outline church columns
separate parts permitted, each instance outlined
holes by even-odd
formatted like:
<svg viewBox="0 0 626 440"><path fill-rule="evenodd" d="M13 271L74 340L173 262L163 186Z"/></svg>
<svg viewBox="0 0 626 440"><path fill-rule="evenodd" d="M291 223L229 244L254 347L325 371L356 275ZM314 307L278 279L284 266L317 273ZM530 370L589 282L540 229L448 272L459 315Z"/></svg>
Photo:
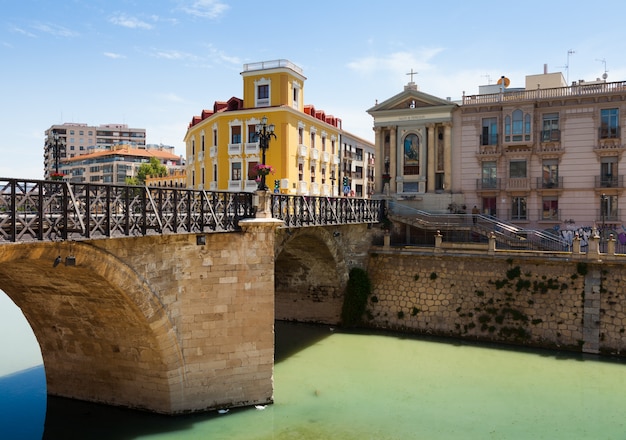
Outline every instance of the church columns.
<svg viewBox="0 0 626 440"><path fill-rule="evenodd" d="M436 150L435 145L436 139L435 134L436 128L435 124L428 124L427 127L428 131L427 150L427 185L426 192L435 192L435 178L436 156Z"/></svg>
<svg viewBox="0 0 626 440"><path fill-rule="evenodd" d="M452 183L451 179L452 169L452 162L451 157L452 153L451 148L451 138L452 122L446 122L443 124L444 128L444 190L452 192Z"/></svg>
<svg viewBox="0 0 626 440"><path fill-rule="evenodd" d="M396 180L398 176L397 170L398 168L397 164L401 163L402 159L398 154L396 134L397 128L396 126L389 127L390 141L390 173L391 177L390 186L390 193L397 193L397 184Z"/></svg>
<svg viewBox="0 0 626 440"><path fill-rule="evenodd" d="M375 192L381 194L383 193L384 188L384 184L382 178L383 174L385 174L385 146L384 139L385 141L384 130L380 127L374 127L375 135L375 145L377 153L376 160L376 175Z"/></svg>

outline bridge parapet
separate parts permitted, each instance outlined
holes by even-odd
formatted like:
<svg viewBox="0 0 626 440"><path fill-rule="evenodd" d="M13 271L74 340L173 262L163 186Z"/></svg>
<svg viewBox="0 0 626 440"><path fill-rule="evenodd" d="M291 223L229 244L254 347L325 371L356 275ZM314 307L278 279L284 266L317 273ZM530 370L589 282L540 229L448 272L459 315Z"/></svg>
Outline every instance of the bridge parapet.
<svg viewBox="0 0 626 440"><path fill-rule="evenodd" d="M254 217L254 210L251 193L214 192L179 188L166 188L34 180L24 180L0 178L0 242L73 240L123 236L143 236L153 234L207 232L229 232L239 230L238 220Z"/></svg>

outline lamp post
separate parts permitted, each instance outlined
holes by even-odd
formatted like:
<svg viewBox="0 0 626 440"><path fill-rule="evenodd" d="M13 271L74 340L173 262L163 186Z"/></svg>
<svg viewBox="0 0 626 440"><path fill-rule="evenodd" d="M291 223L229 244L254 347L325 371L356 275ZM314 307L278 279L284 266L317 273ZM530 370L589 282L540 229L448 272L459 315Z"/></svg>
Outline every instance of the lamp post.
<svg viewBox="0 0 626 440"><path fill-rule="evenodd" d="M60 137L56 130L52 130L52 138L49 134L48 143L48 147L52 149L53 156L54 162L54 173L58 178L59 174L59 166L61 154L64 149L63 141Z"/></svg>
<svg viewBox="0 0 626 440"><path fill-rule="evenodd" d="M335 197L334 187L335 189L335 182L336 178L335 175L335 171L334 167L331 171L331 177L330 179L332 183L331 188L331 196Z"/></svg>
<svg viewBox="0 0 626 440"><path fill-rule="evenodd" d="M601 196L601 208L602 226L601 235L600 233L601 241L600 239L601 243L605 234L604 229L605 231L605 220L607 212L607 202L608 198L604 192Z"/></svg>
<svg viewBox="0 0 626 440"><path fill-rule="evenodd" d="M256 133L258 137L259 146L262 151L262 164L266 166L266 152L269 147L269 142L272 137L276 140L276 136L274 132L275 128L274 124L267 124L267 117L263 116L260 124L256 124ZM268 188L266 184L266 176L267 172L264 170L260 171L261 177L258 187L258 190L267 190Z"/></svg>

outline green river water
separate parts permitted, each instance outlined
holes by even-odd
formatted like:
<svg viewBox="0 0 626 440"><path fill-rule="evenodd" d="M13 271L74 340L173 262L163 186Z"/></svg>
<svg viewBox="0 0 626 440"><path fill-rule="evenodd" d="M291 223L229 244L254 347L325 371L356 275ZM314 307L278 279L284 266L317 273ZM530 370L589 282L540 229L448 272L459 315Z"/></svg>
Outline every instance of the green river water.
<svg viewBox="0 0 626 440"><path fill-rule="evenodd" d="M275 403L261 410L253 408L232 409L226 414L213 413L173 418L152 415L50 398L44 438L175 439L317 440L322 439L353 440L413 439L436 440L464 439L560 439L575 440L626 439L626 361L600 360L596 357L546 351L533 351L500 346L475 345L445 340L432 340L395 334L348 333L324 327L277 323L277 347L275 373Z"/></svg>

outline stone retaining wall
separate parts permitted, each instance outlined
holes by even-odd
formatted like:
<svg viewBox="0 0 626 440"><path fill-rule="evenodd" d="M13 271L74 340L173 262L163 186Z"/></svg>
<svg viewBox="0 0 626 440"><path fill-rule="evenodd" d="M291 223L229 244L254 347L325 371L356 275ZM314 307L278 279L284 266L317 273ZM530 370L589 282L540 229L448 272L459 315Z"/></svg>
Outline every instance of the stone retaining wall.
<svg viewBox="0 0 626 440"><path fill-rule="evenodd" d="M626 264L620 261L584 261L563 257L515 254L493 255L479 253L460 255L439 255L431 251L405 252L380 248L371 252L367 268L373 287L365 322L375 327L446 336L620 355L626 353L626 313L623 304L626 281Z"/></svg>

